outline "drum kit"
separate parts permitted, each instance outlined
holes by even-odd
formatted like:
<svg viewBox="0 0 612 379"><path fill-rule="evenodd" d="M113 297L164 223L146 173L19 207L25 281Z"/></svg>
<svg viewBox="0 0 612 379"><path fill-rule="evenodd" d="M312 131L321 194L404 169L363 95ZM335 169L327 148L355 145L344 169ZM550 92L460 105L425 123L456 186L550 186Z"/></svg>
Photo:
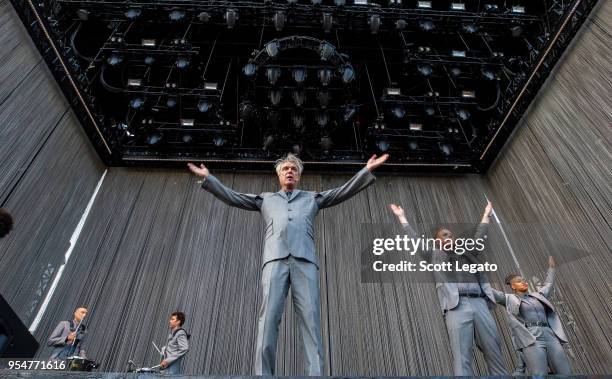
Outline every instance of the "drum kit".
<svg viewBox="0 0 612 379"><path fill-rule="evenodd" d="M78 356L70 356L65 359L66 365L66 370L71 371L91 371L97 368L98 364L92 360L88 359Z"/></svg>

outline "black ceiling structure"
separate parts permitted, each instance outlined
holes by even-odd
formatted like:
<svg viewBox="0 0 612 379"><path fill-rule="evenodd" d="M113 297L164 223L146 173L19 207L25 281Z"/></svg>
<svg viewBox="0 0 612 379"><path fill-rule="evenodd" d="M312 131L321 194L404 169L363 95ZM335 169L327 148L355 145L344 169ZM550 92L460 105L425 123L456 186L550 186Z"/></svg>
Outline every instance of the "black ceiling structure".
<svg viewBox="0 0 612 379"><path fill-rule="evenodd" d="M597 0L465 0L461 1L365 0L186 1L141 1L11 0L103 161L110 166L146 165L151 166L183 165L188 161L210 162L216 167L250 170L269 169L270 163L289 150L298 154L313 169L331 171L353 170L374 153L391 153L385 171L408 171L485 173L511 135L521 117Z"/></svg>

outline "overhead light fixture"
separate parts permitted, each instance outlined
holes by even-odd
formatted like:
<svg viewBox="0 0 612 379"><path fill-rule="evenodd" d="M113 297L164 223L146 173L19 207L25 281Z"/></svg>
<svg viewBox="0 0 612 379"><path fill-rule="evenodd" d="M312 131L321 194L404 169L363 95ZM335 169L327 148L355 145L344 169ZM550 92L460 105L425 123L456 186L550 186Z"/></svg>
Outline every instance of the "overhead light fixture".
<svg viewBox="0 0 612 379"><path fill-rule="evenodd" d="M335 51L335 46L327 42L323 42L319 45L319 49L320 57L322 61L326 61L330 59L334 53Z"/></svg>
<svg viewBox="0 0 612 379"><path fill-rule="evenodd" d="M431 117L435 115L436 113L436 111L434 107L432 106L426 106L425 105L424 110L425 115Z"/></svg>
<svg viewBox="0 0 612 379"><path fill-rule="evenodd" d="M78 9L76 13L79 20L83 21L87 21L89 18L89 16L90 12L85 9Z"/></svg>
<svg viewBox="0 0 612 379"><path fill-rule="evenodd" d="M225 13L224 17L228 29L232 29L235 27L237 19L238 19L238 13L236 10L232 9L228 9Z"/></svg>
<svg viewBox="0 0 612 379"><path fill-rule="evenodd" d="M130 108L134 109L136 110L141 109L145 102L145 100L144 99L140 97L135 97L137 98L132 99L129 104Z"/></svg>
<svg viewBox="0 0 612 379"><path fill-rule="evenodd" d="M464 3L452 2L451 5L450 9L452 10L459 11L464 11L465 9L465 5Z"/></svg>
<svg viewBox="0 0 612 379"><path fill-rule="evenodd" d="M282 31L284 27L286 19L285 13L281 11L277 11L274 15L272 19L273 24L277 32L278 31Z"/></svg>
<svg viewBox="0 0 612 379"><path fill-rule="evenodd" d="M417 1L417 7L423 9L431 9L432 7L432 2L430 1Z"/></svg>
<svg viewBox="0 0 612 379"><path fill-rule="evenodd" d="M266 70L266 77L268 81L271 85L275 85L280 77L281 75L281 69L278 67L268 67Z"/></svg>
<svg viewBox="0 0 612 379"><path fill-rule="evenodd" d="M420 20L418 24L419 24L419 28L423 31L428 32L435 30L435 24L430 20Z"/></svg>
<svg viewBox="0 0 612 379"><path fill-rule="evenodd" d="M445 143L441 143L440 145L439 143L439 148L442 154L447 158L451 156L453 152L453 147L449 144Z"/></svg>
<svg viewBox="0 0 612 379"><path fill-rule="evenodd" d="M419 73L423 76L427 77L432 75L433 71L433 67L429 64L425 63L422 63L417 65L417 69Z"/></svg>
<svg viewBox="0 0 612 379"><path fill-rule="evenodd" d="M344 6L346 4L346 0L334 0L334 4L337 6Z"/></svg>
<svg viewBox="0 0 612 379"><path fill-rule="evenodd" d="M322 2L322 0L311 0L312 5L320 5Z"/></svg>
<svg viewBox="0 0 612 379"><path fill-rule="evenodd" d="M204 113L208 112L211 108L212 106L210 102L206 99L201 99L198 103L197 108L200 113Z"/></svg>
<svg viewBox="0 0 612 379"><path fill-rule="evenodd" d="M321 128L326 127L329 121L329 115L328 113L324 111L319 111L321 112L318 112L316 117L317 123Z"/></svg>
<svg viewBox="0 0 612 379"><path fill-rule="evenodd" d="M181 126L186 127L192 127L194 126L195 120L193 119L181 119L180 122Z"/></svg>
<svg viewBox="0 0 612 379"><path fill-rule="evenodd" d="M305 93L304 91L300 89L293 90L292 97L296 106L299 107L303 106L303 105L305 101Z"/></svg>
<svg viewBox="0 0 612 379"><path fill-rule="evenodd" d="M205 82L204 85L204 89L207 90L217 90L218 88L218 83L214 82Z"/></svg>
<svg viewBox="0 0 612 379"><path fill-rule="evenodd" d="M415 141L411 141L408 145L409 149L412 151L418 150L419 148L419 146L417 142Z"/></svg>
<svg viewBox="0 0 612 379"><path fill-rule="evenodd" d="M354 118L357 112L357 108L354 105L350 104L344 107L344 111L343 118L344 122L348 123L349 122Z"/></svg>
<svg viewBox="0 0 612 379"><path fill-rule="evenodd" d="M354 80L355 78L355 73L351 65L345 65L340 69L342 80L344 84L348 84Z"/></svg>
<svg viewBox="0 0 612 379"><path fill-rule="evenodd" d="M280 104L282 98L282 94L280 90L276 89L274 90L269 91L269 99L272 105L277 106Z"/></svg>
<svg viewBox="0 0 612 379"><path fill-rule="evenodd" d="M403 119L406 114L406 111L403 105L399 104L395 104L391 109L391 114L397 119Z"/></svg>
<svg viewBox="0 0 612 379"><path fill-rule="evenodd" d="M406 28L407 24L407 22L403 19L399 19L395 22L395 26L396 30L403 30Z"/></svg>
<svg viewBox="0 0 612 379"><path fill-rule="evenodd" d="M400 96L401 94L401 89L398 87L387 87L389 88L385 88L384 93L385 95L390 96Z"/></svg>
<svg viewBox="0 0 612 379"><path fill-rule="evenodd" d="M152 146L156 146L162 143L163 135L159 132L152 132L147 135L147 141L148 145Z"/></svg>
<svg viewBox="0 0 612 379"><path fill-rule="evenodd" d="M186 15L185 11L177 9L175 9L170 11L169 16L168 16L170 21L174 22L178 22L182 21L185 17Z"/></svg>
<svg viewBox="0 0 612 379"><path fill-rule="evenodd" d="M486 11L491 12L495 12L499 11L499 6L496 4L485 4L484 7Z"/></svg>
<svg viewBox="0 0 612 379"><path fill-rule="evenodd" d="M469 34L472 34L477 32L478 31L478 27L476 24L472 23L464 23L462 27L463 31Z"/></svg>
<svg viewBox="0 0 612 379"><path fill-rule="evenodd" d="M299 1L297 0L287 0L287 3L291 5L294 4L295 4Z"/></svg>
<svg viewBox="0 0 612 379"><path fill-rule="evenodd" d="M475 91L471 90L463 90L461 96L464 98L476 98Z"/></svg>
<svg viewBox="0 0 612 379"><path fill-rule="evenodd" d="M458 109L456 109L455 113L458 118L463 121L465 121L469 119L470 117L470 113L466 109L460 108Z"/></svg>
<svg viewBox="0 0 612 379"><path fill-rule="evenodd" d="M226 144L226 140L223 136L219 135L215 135L213 139L213 143L215 147L221 147L225 145Z"/></svg>
<svg viewBox="0 0 612 379"><path fill-rule="evenodd" d="M516 6L512 6L511 9L512 13L516 13L523 14L525 13L525 8L524 6L520 6L514 5Z"/></svg>
<svg viewBox="0 0 612 379"><path fill-rule="evenodd" d="M465 58L466 56L466 51L458 50L452 50L451 55L454 57Z"/></svg>
<svg viewBox="0 0 612 379"><path fill-rule="evenodd" d="M127 85L130 87L138 87L142 85L142 80L140 79L129 78L127 82Z"/></svg>
<svg viewBox="0 0 612 379"><path fill-rule="evenodd" d="M303 84L305 81L307 77L307 72L305 68L294 68L292 71L292 76L295 82L299 85Z"/></svg>
<svg viewBox="0 0 612 379"><path fill-rule="evenodd" d="M361 6L367 6L368 4L368 0L354 0L354 5Z"/></svg>
<svg viewBox="0 0 612 379"><path fill-rule="evenodd" d="M402 0L390 0L389 4L391 5L389 6L393 6L396 7L401 6L402 2Z"/></svg>
<svg viewBox="0 0 612 379"><path fill-rule="evenodd" d="M517 38L521 36L523 32L523 29L521 25L515 25L511 27L510 28L510 32L512 36L512 37Z"/></svg>
<svg viewBox="0 0 612 379"><path fill-rule="evenodd" d="M175 63L175 65L177 68L182 70L187 68L189 66L190 62L189 58L185 57L178 57Z"/></svg>
<svg viewBox="0 0 612 379"><path fill-rule="evenodd" d="M191 134L187 133L186 133L182 135L182 141L187 144L193 142L193 136Z"/></svg>
<svg viewBox="0 0 612 379"><path fill-rule="evenodd" d="M200 22L207 23L210 21L211 15L207 12L201 12L198 14L198 18Z"/></svg>
<svg viewBox="0 0 612 379"><path fill-rule="evenodd" d="M251 78L255 77L257 69L257 65L252 62L248 62L243 68L242 71L245 76L249 78Z"/></svg>
<svg viewBox="0 0 612 379"><path fill-rule="evenodd" d="M138 8L131 8L124 12L125 17L130 20L134 20L138 19L141 15L142 14L142 10Z"/></svg>
<svg viewBox="0 0 612 379"><path fill-rule="evenodd" d="M156 40L154 39L144 39L144 37L141 41L141 45L144 47L155 47L156 45Z"/></svg>
<svg viewBox="0 0 612 379"><path fill-rule="evenodd" d="M322 22L324 32L328 33L331 32L333 25L333 18L332 14L328 13L323 13L323 17Z"/></svg>
<svg viewBox="0 0 612 379"><path fill-rule="evenodd" d="M168 97L166 104L167 108L171 108L169 109L175 108L178 102L177 98L175 97Z"/></svg>
<svg viewBox="0 0 612 379"><path fill-rule="evenodd" d="M107 59L107 63L111 66L117 66L123 62L123 56L118 54L111 54L111 56Z"/></svg>
<svg viewBox="0 0 612 379"><path fill-rule="evenodd" d="M265 151L269 150L270 148L273 144L275 139L273 135L268 135L266 136L265 136L262 148Z"/></svg>
<svg viewBox="0 0 612 379"><path fill-rule="evenodd" d="M293 124L297 129L301 128L304 124L304 119L302 114L301 113L293 112L291 118Z"/></svg>
<svg viewBox="0 0 612 379"><path fill-rule="evenodd" d="M409 126L409 130L412 131L422 131L423 127L423 125L419 123L410 123Z"/></svg>
<svg viewBox="0 0 612 379"><path fill-rule="evenodd" d="M375 143L379 152L383 153L388 151L390 147L390 145L387 139L383 136L379 137L378 136Z"/></svg>
<svg viewBox="0 0 612 379"><path fill-rule="evenodd" d="M150 66L152 66L155 62L155 58L152 56L146 56L144 60L145 65Z"/></svg>
<svg viewBox="0 0 612 379"><path fill-rule="evenodd" d="M331 81L333 73L331 69L327 68L323 68L319 70L318 71L319 80L323 86L328 86Z"/></svg>
<svg viewBox="0 0 612 379"><path fill-rule="evenodd" d="M450 69L450 72L452 76L457 77L461 75L462 74L462 70L458 67L455 66Z"/></svg>
<svg viewBox="0 0 612 379"><path fill-rule="evenodd" d="M380 28L381 24L381 19L379 15L371 15L368 21L369 26L370 28L371 34L377 34Z"/></svg>
<svg viewBox="0 0 612 379"><path fill-rule="evenodd" d="M496 79L497 77L497 76L494 70L490 68L484 67L482 68L481 69L481 73L484 78L491 81Z"/></svg>
<svg viewBox="0 0 612 379"><path fill-rule="evenodd" d="M273 58L277 56L279 52L280 47L278 41L275 40L270 42L265 45L265 50L269 57Z"/></svg>

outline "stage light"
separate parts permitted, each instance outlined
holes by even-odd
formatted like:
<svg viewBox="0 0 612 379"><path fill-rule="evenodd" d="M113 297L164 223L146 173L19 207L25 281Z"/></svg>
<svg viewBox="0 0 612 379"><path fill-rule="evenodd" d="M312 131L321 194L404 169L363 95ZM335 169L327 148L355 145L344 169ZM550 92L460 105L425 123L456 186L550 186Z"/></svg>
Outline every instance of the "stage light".
<svg viewBox="0 0 612 379"><path fill-rule="evenodd" d="M452 67L450 70L451 75L455 77L457 77L461 75L462 74L462 70L458 67Z"/></svg>
<svg viewBox="0 0 612 379"><path fill-rule="evenodd" d="M76 13L79 20L83 21L87 21L89 18L89 16L90 12L84 9L78 9Z"/></svg>
<svg viewBox="0 0 612 379"><path fill-rule="evenodd" d="M264 139L263 145L262 148L265 151L269 150L269 149L273 144L275 139L273 135L267 135Z"/></svg>
<svg viewBox="0 0 612 379"><path fill-rule="evenodd" d="M436 111L434 107L432 106L425 106L424 111L425 115L426 115L430 117L434 116L436 113Z"/></svg>
<svg viewBox="0 0 612 379"><path fill-rule="evenodd" d="M476 98L475 91L471 90L463 90L461 96L464 98Z"/></svg>
<svg viewBox="0 0 612 379"><path fill-rule="evenodd" d="M268 67L266 70L266 76L268 81L271 85L275 85L280 77L281 75L281 69L277 67Z"/></svg>
<svg viewBox="0 0 612 379"><path fill-rule="evenodd" d="M282 98L282 94L280 90L273 90L269 91L269 98L272 105L276 106L279 104L280 104Z"/></svg>
<svg viewBox="0 0 612 379"><path fill-rule="evenodd" d="M160 132L153 132L147 135L147 143L151 146L156 146L160 144L162 142L163 136Z"/></svg>
<svg viewBox="0 0 612 379"><path fill-rule="evenodd" d="M331 98L330 92L326 90L322 90L317 93L317 98L321 107L325 108L329 105Z"/></svg>
<svg viewBox="0 0 612 379"><path fill-rule="evenodd" d="M107 63L111 66L116 66L120 65L123 61L123 59L124 59L122 55L115 54L111 54L111 56L107 59Z"/></svg>
<svg viewBox="0 0 612 379"><path fill-rule="evenodd" d="M322 150L324 150L324 152L329 152L333 147L333 143L332 139L328 136L322 136L319 144Z"/></svg>
<svg viewBox="0 0 612 379"><path fill-rule="evenodd" d="M317 121L317 123L321 128L326 127L329 121L329 115L327 112L321 111L319 112L318 112L316 117Z"/></svg>
<svg viewBox="0 0 612 379"><path fill-rule="evenodd" d="M377 34L380 28L381 24L381 19L379 15L371 15L368 21L369 26L370 28L371 34Z"/></svg>
<svg viewBox="0 0 612 379"><path fill-rule="evenodd" d="M367 6L368 4L368 0L354 0L354 5L361 6Z"/></svg>
<svg viewBox="0 0 612 379"><path fill-rule="evenodd" d="M320 44L319 49L320 56L322 61L325 61L329 59L333 55L335 51L335 47L329 43L325 42L324 42Z"/></svg>
<svg viewBox="0 0 612 379"><path fill-rule="evenodd" d="M465 11L465 5L464 3L460 3L452 2L451 5L450 9L452 10L459 11Z"/></svg>
<svg viewBox="0 0 612 379"><path fill-rule="evenodd" d="M182 135L182 139L183 143L189 143L193 142L193 138L191 134L190 134L187 133Z"/></svg>
<svg viewBox="0 0 612 379"><path fill-rule="evenodd" d="M481 73L484 78L491 81L496 79L497 77L497 76L494 70L486 67L482 67L484 68L481 68Z"/></svg>
<svg viewBox="0 0 612 379"><path fill-rule="evenodd" d="M182 21L185 17L185 13L183 10L175 9L169 13L169 20L173 22L178 22Z"/></svg>
<svg viewBox="0 0 612 379"><path fill-rule="evenodd" d="M156 45L156 40L154 39L144 39L144 37L141 41L141 45L144 47L155 47Z"/></svg>
<svg viewBox="0 0 612 379"><path fill-rule="evenodd" d="M346 3L346 1L344 0L334 0L334 4L337 6L344 6Z"/></svg>
<svg viewBox="0 0 612 379"><path fill-rule="evenodd" d="M205 113L209 111L212 107L212 104L206 99L201 99L198 103L197 108L200 113Z"/></svg>
<svg viewBox="0 0 612 379"><path fill-rule="evenodd" d="M137 110L142 108L145 102L145 100L144 99L140 97L136 97L130 101L129 106L133 109Z"/></svg>
<svg viewBox="0 0 612 379"><path fill-rule="evenodd" d="M407 22L403 19L399 19L395 22L395 26L396 30L403 30L406 28L407 24Z"/></svg>
<svg viewBox="0 0 612 379"><path fill-rule="evenodd" d="M333 16L329 13L325 13L324 12L322 21L323 29L326 33L327 33L331 32L333 25Z"/></svg>
<svg viewBox="0 0 612 379"><path fill-rule="evenodd" d="M299 156L302 150L302 146L299 144L294 144L292 147L292 151L294 154Z"/></svg>
<svg viewBox="0 0 612 379"><path fill-rule="evenodd" d="M523 32L523 30L522 26L518 25L517 25L510 27L510 32L512 36L512 37L517 38L521 36Z"/></svg>
<svg viewBox="0 0 612 379"><path fill-rule="evenodd" d="M238 18L238 13L236 10L232 9L228 9L225 13L224 18L226 22L228 30L229 29L233 29L235 26L236 22Z"/></svg>
<svg viewBox="0 0 612 379"><path fill-rule="evenodd" d="M140 87L142 84L142 80L140 79L128 78L127 85L129 87Z"/></svg>
<svg viewBox="0 0 612 379"><path fill-rule="evenodd" d="M354 118L357 112L357 108L353 105L349 105L351 104L344 106L344 111L343 118L344 122L348 123L349 122Z"/></svg>
<svg viewBox="0 0 612 379"><path fill-rule="evenodd" d="M428 53L432 50L431 49L430 47L419 46L417 50L418 52L423 53Z"/></svg>
<svg viewBox="0 0 612 379"><path fill-rule="evenodd" d="M215 147L221 147L225 145L226 143L226 139L219 135L215 135L213 139L213 143Z"/></svg>
<svg viewBox="0 0 612 379"><path fill-rule="evenodd" d="M452 146L446 143L441 143L440 145L439 143L439 148L443 155L448 158L449 157L452 155L453 151L453 150Z"/></svg>
<svg viewBox="0 0 612 379"><path fill-rule="evenodd" d="M390 0L389 5L393 7L397 7L401 6L402 2L402 0Z"/></svg>
<svg viewBox="0 0 612 379"><path fill-rule="evenodd" d="M323 68L319 70L318 71L318 76L320 81L323 86L328 86L331 81L333 74L332 70L328 68Z"/></svg>
<svg viewBox="0 0 612 379"><path fill-rule="evenodd" d="M473 34L477 32L478 31L478 27L476 24L472 23L465 23L467 24L463 24L462 28L464 32L468 33L469 34Z"/></svg>
<svg viewBox="0 0 612 379"><path fill-rule="evenodd" d="M430 20L420 20L418 24L420 29L423 31L428 32L435 30L435 24Z"/></svg>
<svg viewBox="0 0 612 379"><path fill-rule="evenodd" d="M151 56L146 56L144 60L145 65L151 66L152 65L155 63L155 58Z"/></svg>
<svg viewBox="0 0 612 379"><path fill-rule="evenodd" d="M401 94L401 89L398 87L387 87L389 88L385 88L384 93L385 95L390 96L400 96Z"/></svg>
<svg viewBox="0 0 612 379"><path fill-rule="evenodd" d="M282 31L284 27L286 19L284 12L281 11L277 11L274 15L272 19L273 24L276 30L278 31Z"/></svg>
<svg viewBox="0 0 612 379"><path fill-rule="evenodd" d="M295 82L299 85L303 84L305 81L307 77L307 72L305 68L296 68L292 70L292 76Z"/></svg>
<svg viewBox="0 0 612 379"><path fill-rule="evenodd" d="M433 71L433 69L431 65L424 63L425 64L420 64L417 66L417 70L418 70L420 74L426 77L432 75Z"/></svg>
<svg viewBox="0 0 612 379"><path fill-rule="evenodd" d="M300 107L304 104L305 100L305 92L302 90L294 90L292 93L292 97L296 106Z"/></svg>
<svg viewBox="0 0 612 379"><path fill-rule="evenodd" d="M299 129L303 126L304 122L304 119L302 114L294 112L291 117L292 122L294 126L298 129Z"/></svg>
<svg viewBox="0 0 612 379"><path fill-rule="evenodd" d="M386 138L384 137L378 137L376 140L376 146L379 152L383 153L388 151L390 147L390 145Z"/></svg>
<svg viewBox="0 0 612 379"><path fill-rule="evenodd" d="M470 113L466 109L460 108L455 110L456 115L460 120L465 121L469 119L470 117Z"/></svg>
<svg viewBox="0 0 612 379"><path fill-rule="evenodd" d="M167 108L171 108L169 109L175 108L178 102L177 98L175 97L168 97L166 104Z"/></svg>
<svg viewBox="0 0 612 379"><path fill-rule="evenodd" d="M395 104L391 109L391 113L394 117L396 119L402 119L406 115L406 111L403 105L399 104Z"/></svg>
<svg viewBox="0 0 612 379"><path fill-rule="evenodd" d="M355 73L351 65L345 65L340 69L342 80L344 84L348 84L354 80L355 78Z"/></svg>
<svg viewBox="0 0 612 379"><path fill-rule="evenodd" d="M431 9L432 7L432 2L430 1L417 1L417 7L423 9Z"/></svg>
<svg viewBox="0 0 612 379"><path fill-rule="evenodd" d="M409 130L412 131L422 131L423 125L419 123L410 123L409 126Z"/></svg>
<svg viewBox="0 0 612 379"><path fill-rule="evenodd" d="M413 141L411 141L408 146L411 151L415 151L419 149L419 146L417 142Z"/></svg>
<svg viewBox="0 0 612 379"><path fill-rule="evenodd" d="M142 10L138 8L131 8L126 11L125 12L124 14L127 19L132 20L132 21L137 19L141 16L142 12Z"/></svg>
<svg viewBox="0 0 612 379"><path fill-rule="evenodd" d="M209 13L207 12L201 12L198 14L198 18L200 22L207 23L209 22L211 17Z"/></svg>
<svg viewBox="0 0 612 379"><path fill-rule="evenodd" d="M322 0L311 0L312 5L320 5L322 2Z"/></svg>
<svg viewBox="0 0 612 379"><path fill-rule="evenodd" d="M485 4L484 7L486 11L491 12L495 12L499 11L499 6L496 4Z"/></svg>
<svg viewBox="0 0 612 379"><path fill-rule="evenodd" d="M516 13L523 14L525 13L525 7L523 6L515 6L517 5L511 7L511 9L512 13Z"/></svg>
<svg viewBox="0 0 612 379"><path fill-rule="evenodd" d="M181 119L180 122L181 126L186 127L193 127L195 123L195 120L193 119Z"/></svg>
<svg viewBox="0 0 612 379"><path fill-rule="evenodd" d="M207 90L211 90L211 91L219 89L218 88L218 83L214 82L205 82L204 85L204 89Z"/></svg>
<svg viewBox="0 0 612 379"><path fill-rule="evenodd" d="M175 63L175 65L177 68L182 70L187 68L188 67L190 63L189 58L185 57L178 57Z"/></svg>
<svg viewBox="0 0 612 379"><path fill-rule="evenodd" d="M453 57L460 58L465 58L466 56L466 51L454 50L452 50L451 54Z"/></svg>
<svg viewBox="0 0 612 379"><path fill-rule="evenodd" d="M297 0L287 0L287 3L291 5L294 4L295 4L299 1Z"/></svg>
<svg viewBox="0 0 612 379"><path fill-rule="evenodd" d="M265 49L269 57L273 58L277 56L279 52L280 47L278 41L274 40L266 44Z"/></svg>
<svg viewBox="0 0 612 379"><path fill-rule="evenodd" d="M251 78L255 77L257 69L257 65L251 62L249 62L244 66L242 71L245 76L249 78Z"/></svg>

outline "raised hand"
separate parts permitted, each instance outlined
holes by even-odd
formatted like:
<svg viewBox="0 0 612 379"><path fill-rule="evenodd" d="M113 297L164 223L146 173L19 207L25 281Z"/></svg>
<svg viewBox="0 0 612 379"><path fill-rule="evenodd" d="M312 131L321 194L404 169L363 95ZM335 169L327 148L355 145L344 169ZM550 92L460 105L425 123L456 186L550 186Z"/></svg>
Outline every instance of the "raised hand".
<svg viewBox="0 0 612 379"><path fill-rule="evenodd" d="M548 261L549 267L552 268L556 267L556 262L553 256L549 256Z"/></svg>
<svg viewBox="0 0 612 379"><path fill-rule="evenodd" d="M211 174L204 164L200 164L200 166L196 166L196 165L192 163L187 163L189 170L198 176L206 178L206 177Z"/></svg>
<svg viewBox="0 0 612 379"><path fill-rule="evenodd" d="M390 154L384 154L378 158L376 154L374 154L368 161L366 164L366 168L370 171L372 171L381 165L388 159L389 155Z"/></svg>
<svg viewBox="0 0 612 379"><path fill-rule="evenodd" d="M482 218L481 223L489 223L489 219L493 211L492 201L488 201Z"/></svg>
<svg viewBox="0 0 612 379"><path fill-rule="evenodd" d="M403 209L400 205L393 204L389 204L390 208L392 212L393 212L400 222L404 224L407 223L407 219L406 219L404 210Z"/></svg>

